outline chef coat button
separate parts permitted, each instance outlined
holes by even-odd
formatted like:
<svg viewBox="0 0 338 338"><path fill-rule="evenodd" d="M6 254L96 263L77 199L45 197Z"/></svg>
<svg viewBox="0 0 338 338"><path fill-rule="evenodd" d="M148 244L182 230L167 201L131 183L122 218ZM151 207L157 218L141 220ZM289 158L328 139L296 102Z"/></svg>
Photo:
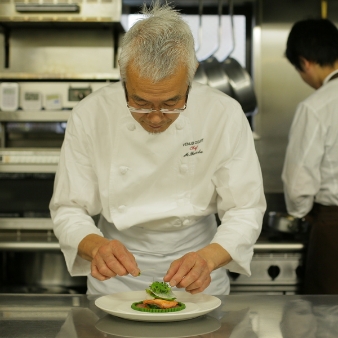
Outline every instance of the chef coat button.
<svg viewBox="0 0 338 338"><path fill-rule="evenodd" d="M180 166L180 171L183 175L184 174L188 171L188 166L184 164Z"/></svg>
<svg viewBox="0 0 338 338"><path fill-rule="evenodd" d="M187 225L191 222L187 219L186 219L183 221L183 225Z"/></svg>
<svg viewBox="0 0 338 338"><path fill-rule="evenodd" d="M183 129L184 125L182 121L178 121L176 124L176 129L180 130Z"/></svg>
<svg viewBox="0 0 338 338"><path fill-rule="evenodd" d="M120 212L124 212L126 210L126 206L124 205L122 205L118 207L118 209Z"/></svg>
<svg viewBox="0 0 338 338"><path fill-rule="evenodd" d="M182 223L181 222L180 220L176 220L173 224L174 227L180 227Z"/></svg>
<svg viewBox="0 0 338 338"><path fill-rule="evenodd" d="M121 167L118 169L120 169L120 173L122 174L126 174L128 170L128 167L123 166L119 166Z"/></svg>
<svg viewBox="0 0 338 338"><path fill-rule="evenodd" d="M137 128L136 127L134 123L130 123L131 124L128 124L127 128L129 129L127 130L133 131Z"/></svg>

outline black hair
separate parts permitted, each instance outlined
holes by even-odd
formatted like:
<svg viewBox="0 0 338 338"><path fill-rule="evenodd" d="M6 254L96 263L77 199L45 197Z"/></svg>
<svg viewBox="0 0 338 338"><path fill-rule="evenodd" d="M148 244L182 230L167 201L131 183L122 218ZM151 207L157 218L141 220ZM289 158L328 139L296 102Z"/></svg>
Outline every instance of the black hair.
<svg viewBox="0 0 338 338"><path fill-rule="evenodd" d="M306 20L298 21L293 26L288 37L285 55L292 65L294 65L296 69L302 71L301 58L302 57L309 61L315 62L322 66L332 66L338 59L338 29L332 22L326 19L308 19Z"/></svg>

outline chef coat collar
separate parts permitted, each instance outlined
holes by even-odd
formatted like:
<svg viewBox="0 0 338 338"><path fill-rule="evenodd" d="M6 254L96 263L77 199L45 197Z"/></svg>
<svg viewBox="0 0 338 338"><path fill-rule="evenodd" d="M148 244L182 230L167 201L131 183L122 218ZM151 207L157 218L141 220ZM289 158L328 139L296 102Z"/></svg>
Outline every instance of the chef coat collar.
<svg viewBox="0 0 338 338"><path fill-rule="evenodd" d="M324 79L323 84L324 85L328 82L334 78L332 77L336 78L338 75L338 69L332 72Z"/></svg>

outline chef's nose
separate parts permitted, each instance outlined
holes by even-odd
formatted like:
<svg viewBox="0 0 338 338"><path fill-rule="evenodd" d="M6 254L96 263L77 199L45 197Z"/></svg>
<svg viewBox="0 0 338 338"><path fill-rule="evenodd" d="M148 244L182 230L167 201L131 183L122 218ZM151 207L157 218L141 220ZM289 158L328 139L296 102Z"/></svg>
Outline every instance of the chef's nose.
<svg viewBox="0 0 338 338"><path fill-rule="evenodd" d="M156 123L162 121L163 117L164 117L164 113L162 113L158 108L157 110L153 110L152 112L148 114L148 120L149 120L154 123Z"/></svg>

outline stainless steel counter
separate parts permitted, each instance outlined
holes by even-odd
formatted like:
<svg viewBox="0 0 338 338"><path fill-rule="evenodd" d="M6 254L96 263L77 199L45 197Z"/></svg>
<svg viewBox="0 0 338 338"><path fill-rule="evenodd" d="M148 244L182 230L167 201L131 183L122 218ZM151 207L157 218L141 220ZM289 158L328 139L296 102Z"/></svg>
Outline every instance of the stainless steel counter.
<svg viewBox="0 0 338 338"><path fill-rule="evenodd" d="M338 337L338 296L265 296L235 295L218 297L223 301L220 307L206 315L185 321L164 323L160 322L137 322L119 318L108 314L97 308L93 302L100 296L74 295L27 295L1 294L0 299L0 338L23 337L27 338L52 337L64 338L81 337L140 337L149 338L153 337L162 338L168 337L231 338L315 338L324 337L329 338Z"/></svg>

